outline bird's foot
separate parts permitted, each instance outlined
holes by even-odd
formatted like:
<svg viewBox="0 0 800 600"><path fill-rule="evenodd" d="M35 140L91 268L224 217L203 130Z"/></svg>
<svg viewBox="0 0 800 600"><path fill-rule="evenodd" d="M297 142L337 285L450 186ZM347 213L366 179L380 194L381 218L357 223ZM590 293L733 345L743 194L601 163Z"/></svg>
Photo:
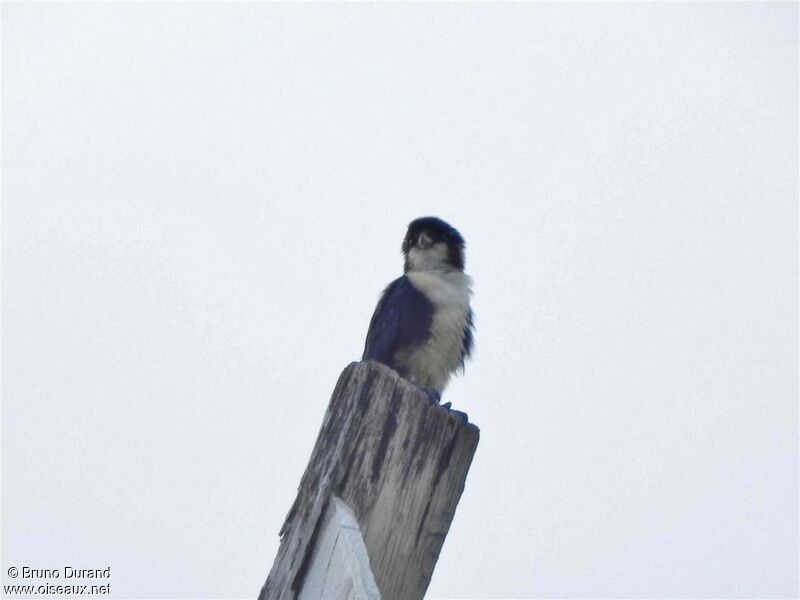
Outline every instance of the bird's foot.
<svg viewBox="0 0 800 600"><path fill-rule="evenodd" d="M468 423L468 417L467 413L458 410L454 410L450 409L451 414L453 414L457 416L462 419L464 423Z"/></svg>
<svg viewBox="0 0 800 600"><path fill-rule="evenodd" d="M467 413L461 411L455 410L451 408L452 404L451 402L447 402L441 405L441 407L445 408L451 413L457 416L462 419L465 423L468 422L468 417Z"/></svg>
<svg viewBox="0 0 800 600"><path fill-rule="evenodd" d="M435 404L439 404L441 400L441 393L431 388L422 386L421 388Z"/></svg>

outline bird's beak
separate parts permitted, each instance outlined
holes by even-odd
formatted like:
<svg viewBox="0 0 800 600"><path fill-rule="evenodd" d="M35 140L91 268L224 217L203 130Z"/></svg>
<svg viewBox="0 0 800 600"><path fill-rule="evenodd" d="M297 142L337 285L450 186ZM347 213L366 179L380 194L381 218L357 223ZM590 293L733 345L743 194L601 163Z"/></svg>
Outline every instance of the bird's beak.
<svg viewBox="0 0 800 600"><path fill-rule="evenodd" d="M422 233L419 237L417 242L417 246L421 249L425 249L429 248L432 244L432 240L426 233Z"/></svg>

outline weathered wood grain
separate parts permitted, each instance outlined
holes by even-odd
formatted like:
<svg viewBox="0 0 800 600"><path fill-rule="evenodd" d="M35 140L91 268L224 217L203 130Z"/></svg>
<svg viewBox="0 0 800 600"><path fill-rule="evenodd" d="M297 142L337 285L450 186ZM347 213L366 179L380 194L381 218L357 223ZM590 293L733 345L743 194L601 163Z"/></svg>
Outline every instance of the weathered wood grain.
<svg viewBox="0 0 800 600"><path fill-rule="evenodd" d="M380 600L380 594L369 562L368 555L358 523L355 516L342 500L334 496L329 502L302 588L299 592L298 600L328 600L333 599Z"/></svg>
<svg viewBox="0 0 800 600"><path fill-rule="evenodd" d="M479 440L479 428L433 402L420 390L383 365L372 361L351 364L342 373L334 391L307 468L301 480L297 497L280 532L281 543L271 571L260 593L259 600L283 600L296 598L303 585L331 496L338 496L351 508L360 526L374 576L383 600L413 600L423 598L465 484L466 476Z"/></svg>

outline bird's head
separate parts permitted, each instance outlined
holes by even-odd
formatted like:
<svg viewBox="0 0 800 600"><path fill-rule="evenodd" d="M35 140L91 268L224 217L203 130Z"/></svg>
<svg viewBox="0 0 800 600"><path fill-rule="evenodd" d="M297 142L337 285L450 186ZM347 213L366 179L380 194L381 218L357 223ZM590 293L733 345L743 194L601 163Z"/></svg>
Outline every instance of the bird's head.
<svg viewBox="0 0 800 600"><path fill-rule="evenodd" d="M436 217L422 217L411 222L402 245L402 251L405 258L405 272L418 271L453 270L464 271L464 251L465 243L460 233L447 223Z"/></svg>

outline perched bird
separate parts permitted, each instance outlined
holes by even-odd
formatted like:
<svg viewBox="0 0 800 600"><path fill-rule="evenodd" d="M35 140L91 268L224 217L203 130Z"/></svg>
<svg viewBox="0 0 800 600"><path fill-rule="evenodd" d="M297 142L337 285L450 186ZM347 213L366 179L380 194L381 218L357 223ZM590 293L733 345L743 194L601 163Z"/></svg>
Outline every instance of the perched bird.
<svg viewBox="0 0 800 600"><path fill-rule="evenodd" d="M411 222L402 245L404 260L404 274L386 287L378 303L370 323L362 360L375 360L387 365L411 382L421 387L438 402L441 394L453 373L464 368L464 362L470 355L473 345L473 317L470 305L471 278L464 273L464 240L458 231L437 217L422 217Z"/></svg>

